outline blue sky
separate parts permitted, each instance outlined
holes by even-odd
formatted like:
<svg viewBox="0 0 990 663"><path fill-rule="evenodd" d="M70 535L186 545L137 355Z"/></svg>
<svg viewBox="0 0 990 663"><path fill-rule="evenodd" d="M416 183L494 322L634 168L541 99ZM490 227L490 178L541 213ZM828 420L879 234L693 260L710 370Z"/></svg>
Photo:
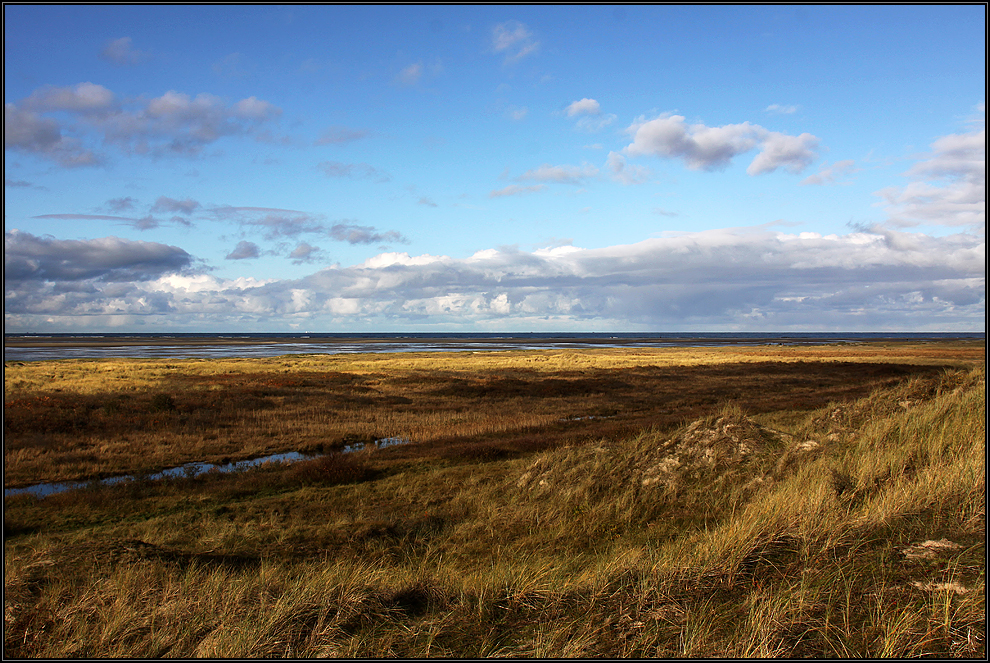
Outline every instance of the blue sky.
<svg viewBox="0 0 990 663"><path fill-rule="evenodd" d="M7 6L5 13L5 331L644 331L985 330L985 6L400 7L384 6Z"/></svg>

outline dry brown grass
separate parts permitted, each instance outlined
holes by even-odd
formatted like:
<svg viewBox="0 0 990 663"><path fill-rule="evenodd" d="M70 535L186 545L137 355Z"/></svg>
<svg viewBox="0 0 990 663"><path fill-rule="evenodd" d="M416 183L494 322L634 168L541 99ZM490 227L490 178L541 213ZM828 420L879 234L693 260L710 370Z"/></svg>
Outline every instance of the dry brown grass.
<svg viewBox="0 0 990 663"><path fill-rule="evenodd" d="M325 452L347 444L399 436L417 443L395 455L431 455L500 458L597 437L619 438L651 425L666 428L697 417L724 401L734 400L753 412L811 409L827 402L860 396L876 386L908 374L937 370L930 362L940 354L961 361L975 351L967 346L916 349L920 356L909 358L904 348L874 347L778 348L645 349L566 351L340 356L292 356L262 360L177 361L129 360L36 362L8 366L5 375L5 487L45 481L82 480L112 475L150 472L192 461L219 463L290 451Z"/></svg>
<svg viewBox="0 0 990 663"><path fill-rule="evenodd" d="M527 431L480 432L387 450L250 472L79 491L39 500L25 497L5 500L5 657L275 657L279 656L438 657L985 657L985 373L975 370L918 370L901 361L732 363L703 366L635 366L549 375L521 371L340 374L333 382L319 371L279 375L298 384L262 384L273 376L259 369L230 375L217 390L209 375L174 376L169 389L146 389L147 417L182 415L188 393L278 398L315 408L319 399L382 415L437 398L477 409L490 398L489 418L527 403L534 414L555 414L572 386L609 384L619 403L612 419L557 422ZM264 421L231 406L233 430L246 431ZM469 426L452 407L445 426ZM155 394L171 394L175 410L162 398L151 413ZM684 417L663 419L672 401ZM390 403L376 410L358 397ZM603 397L576 393L579 404Z"/></svg>

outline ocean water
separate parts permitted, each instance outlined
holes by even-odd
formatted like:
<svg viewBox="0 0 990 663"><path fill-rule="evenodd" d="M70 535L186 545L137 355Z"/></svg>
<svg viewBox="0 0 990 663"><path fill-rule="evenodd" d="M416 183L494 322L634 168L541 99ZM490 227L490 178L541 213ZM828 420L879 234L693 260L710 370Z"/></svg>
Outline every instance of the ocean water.
<svg viewBox="0 0 990 663"><path fill-rule="evenodd" d="M863 332L793 333L733 332L623 333L590 332L586 333L390 333L386 334L324 333L143 333L63 334L5 334L4 361L27 361L61 359L90 359L120 357L149 358L190 358L269 357L293 354L328 354L451 351L492 351L604 347L650 347L760 345L798 345L888 340L895 341L929 341L959 339L986 340L985 332Z"/></svg>

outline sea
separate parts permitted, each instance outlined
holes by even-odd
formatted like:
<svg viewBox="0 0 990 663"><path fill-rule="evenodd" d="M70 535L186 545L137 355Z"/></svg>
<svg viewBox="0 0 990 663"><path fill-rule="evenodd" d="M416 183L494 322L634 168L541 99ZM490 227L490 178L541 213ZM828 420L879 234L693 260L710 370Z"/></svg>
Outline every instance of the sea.
<svg viewBox="0 0 990 663"><path fill-rule="evenodd" d="M887 341L932 342L950 340L986 340L985 332L651 332L610 333L604 332L462 333L458 332L364 333L123 333L51 334L33 333L4 335L4 362L73 359L130 358L195 358L270 357L295 354L330 354L459 351L479 352L516 350L639 347L645 348L782 345L806 345Z"/></svg>

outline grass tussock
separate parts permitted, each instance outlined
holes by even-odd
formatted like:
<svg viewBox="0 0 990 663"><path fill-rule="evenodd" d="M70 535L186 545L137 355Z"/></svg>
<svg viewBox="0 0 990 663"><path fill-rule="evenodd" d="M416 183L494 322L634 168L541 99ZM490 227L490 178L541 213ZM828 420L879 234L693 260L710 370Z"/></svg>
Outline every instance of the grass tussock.
<svg viewBox="0 0 990 663"><path fill-rule="evenodd" d="M478 445L505 452L494 456L393 454L399 447L246 472L79 491L40 500L24 497L5 500L5 655L13 657L382 657L985 657L985 374L982 368L960 368L880 380L855 398L838 398L814 408L749 407L744 399L726 399L678 425L645 425L628 435L559 439L554 446L529 448L480 433Z"/></svg>

